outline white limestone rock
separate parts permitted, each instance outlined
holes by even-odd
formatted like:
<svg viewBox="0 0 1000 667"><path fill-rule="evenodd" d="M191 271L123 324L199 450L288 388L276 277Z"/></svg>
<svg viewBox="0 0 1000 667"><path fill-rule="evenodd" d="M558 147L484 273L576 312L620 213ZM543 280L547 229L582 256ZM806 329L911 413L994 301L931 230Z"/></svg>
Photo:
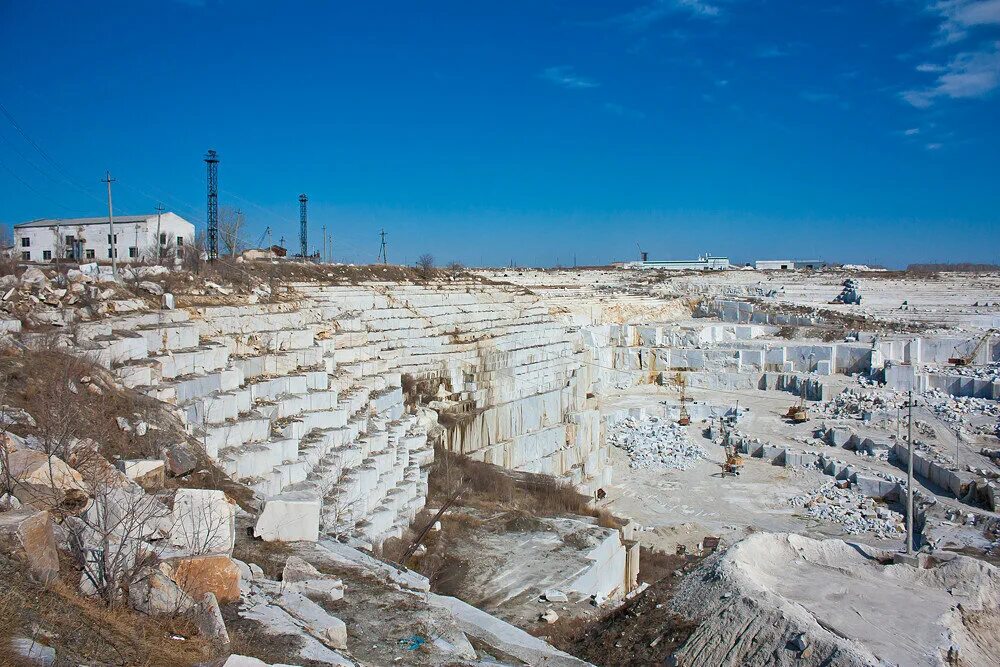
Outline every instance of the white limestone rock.
<svg viewBox="0 0 1000 667"><path fill-rule="evenodd" d="M192 489L179 489L174 496L173 517L173 524L171 532L171 543L189 553L195 555L218 553L231 554L234 546L236 505L220 490Z"/></svg>
<svg viewBox="0 0 1000 667"><path fill-rule="evenodd" d="M322 500L309 493L299 491L276 495L266 502L254 528L254 535L266 541L317 541L319 537L319 530Z"/></svg>

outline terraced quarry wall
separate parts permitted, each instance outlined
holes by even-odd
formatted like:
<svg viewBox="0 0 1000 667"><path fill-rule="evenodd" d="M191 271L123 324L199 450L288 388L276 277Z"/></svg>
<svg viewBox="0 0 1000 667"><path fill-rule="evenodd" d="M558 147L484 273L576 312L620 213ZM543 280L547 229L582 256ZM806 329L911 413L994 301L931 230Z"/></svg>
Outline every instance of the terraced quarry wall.
<svg viewBox="0 0 1000 667"><path fill-rule="evenodd" d="M426 501L428 470L434 455L425 420L404 405L403 376L439 385L433 406L447 416L444 447L505 467L556 475L588 490L611 480L600 414L586 405L594 376L579 331L554 319L540 299L515 288L457 281L426 285L372 283L348 286L292 285L287 299L276 303L197 307L135 314L78 325L75 343L117 374L123 382L176 407L188 427L222 469L280 511L258 528L265 539L299 539L316 531L346 535L374 544L403 531Z"/></svg>

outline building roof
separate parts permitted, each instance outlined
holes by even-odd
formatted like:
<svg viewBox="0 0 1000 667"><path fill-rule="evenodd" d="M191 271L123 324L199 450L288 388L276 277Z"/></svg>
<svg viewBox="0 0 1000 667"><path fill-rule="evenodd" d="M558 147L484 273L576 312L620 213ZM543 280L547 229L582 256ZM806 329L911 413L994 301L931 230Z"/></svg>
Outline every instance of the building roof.
<svg viewBox="0 0 1000 667"><path fill-rule="evenodd" d="M100 224L108 224L108 216L102 217L62 218L38 219L14 225L15 228L47 227L62 226L80 226ZM127 215L113 216L113 220L115 224L143 222L156 217L156 213L143 215Z"/></svg>

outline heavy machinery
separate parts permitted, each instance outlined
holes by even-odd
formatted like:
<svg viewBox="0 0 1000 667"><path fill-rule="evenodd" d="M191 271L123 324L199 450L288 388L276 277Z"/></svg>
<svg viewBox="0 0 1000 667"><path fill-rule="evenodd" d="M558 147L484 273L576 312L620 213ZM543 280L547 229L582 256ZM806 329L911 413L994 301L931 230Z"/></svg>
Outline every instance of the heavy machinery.
<svg viewBox="0 0 1000 667"><path fill-rule="evenodd" d="M686 381L680 372L676 377L681 387L680 408L678 422L679 425L686 426L690 424L691 420L685 404L687 400L685 391L686 385Z"/></svg>
<svg viewBox="0 0 1000 667"><path fill-rule="evenodd" d="M724 478L727 474L735 476L739 476L741 468L744 464L744 460L735 447L727 444L725 447L725 454L726 458L723 464L723 470L722 475Z"/></svg>
<svg viewBox="0 0 1000 667"><path fill-rule="evenodd" d="M949 358L948 363L957 366L967 366L972 364L975 360L975 358L981 348L990 338L993 334L999 331L996 329L989 329L977 343L969 353L961 357L955 357ZM956 345L956 353L958 349Z"/></svg>
<svg viewBox="0 0 1000 667"><path fill-rule="evenodd" d="M804 379L799 382L801 386L800 397L800 401L789 408L785 416L794 423L803 423L809 420L809 416L805 404L806 385Z"/></svg>

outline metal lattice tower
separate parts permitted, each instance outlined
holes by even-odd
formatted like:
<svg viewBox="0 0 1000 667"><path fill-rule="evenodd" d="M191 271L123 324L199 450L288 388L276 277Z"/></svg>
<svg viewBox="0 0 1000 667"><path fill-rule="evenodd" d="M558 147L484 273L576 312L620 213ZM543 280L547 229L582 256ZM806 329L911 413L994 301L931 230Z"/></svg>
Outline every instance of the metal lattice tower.
<svg viewBox="0 0 1000 667"><path fill-rule="evenodd" d="M208 260L213 261L218 258L218 224L219 220L218 211L218 166L219 160L215 150L209 150L204 159L207 165L207 245Z"/></svg>
<svg viewBox="0 0 1000 667"><path fill-rule="evenodd" d="M302 258L304 259L308 256L307 249L307 203L308 199L306 194L300 194L299 198L300 208L300 249Z"/></svg>

